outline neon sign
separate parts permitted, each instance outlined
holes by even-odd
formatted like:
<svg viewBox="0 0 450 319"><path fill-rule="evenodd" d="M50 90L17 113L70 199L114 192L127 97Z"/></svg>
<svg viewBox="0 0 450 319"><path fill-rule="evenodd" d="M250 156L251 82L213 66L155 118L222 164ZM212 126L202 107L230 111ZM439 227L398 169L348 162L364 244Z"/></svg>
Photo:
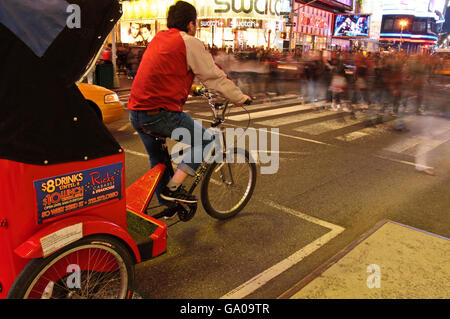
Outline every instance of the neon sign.
<svg viewBox="0 0 450 319"><path fill-rule="evenodd" d="M227 13L231 11L238 13L244 13L249 14L255 12L262 15L272 14L277 16L281 15L282 4L284 3L283 0L251 0L247 1L243 0L215 0L216 7L213 13Z"/></svg>

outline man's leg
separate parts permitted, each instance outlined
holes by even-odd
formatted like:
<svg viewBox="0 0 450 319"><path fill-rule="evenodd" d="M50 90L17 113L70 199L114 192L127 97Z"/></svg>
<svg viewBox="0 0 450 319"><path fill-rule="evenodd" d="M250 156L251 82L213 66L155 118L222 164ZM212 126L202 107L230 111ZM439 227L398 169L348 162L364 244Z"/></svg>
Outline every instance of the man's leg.
<svg viewBox="0 0 450 319"><path fill-rule="evenodd" d="M197 170L204 160L204 154L208 154L214 145L213 137L205 130L199 122L195 121L186 113L171 113L169 116L169 123L176 123L177 129L185 129L191 140L186 140L186 136L171 136L176 140L190 143L191 147L187 152L178 167L172 179L167 183L167 187L164 188L162 195L163 198L170 201L177 200L194 203L198 200L192 195L187 194L180 186L184 183L188 176L195 176Z"/></svg>
<svg viewBox="0 0 450 319"><path fill-rule="evenodd" d="M151 123L155 121L155 116L148 116L142 111L130 111L130 120L133 126L138 133L145 147L150 159L150 165L151 169L160 164L165 164L165 156L163 152L162 143L153 136L148 134L151 132L148 123ZM164 186L168 183L170 179L170 175L168 170L166 169L160 181L156 187L155 191L158 201L162 206L168 203L168 201L164 200L160 195ZM154 125L154 131L158 131L157 133L161 135L164 133L168 134L170 132L160 132L161 130L160 125Z"/></svg>

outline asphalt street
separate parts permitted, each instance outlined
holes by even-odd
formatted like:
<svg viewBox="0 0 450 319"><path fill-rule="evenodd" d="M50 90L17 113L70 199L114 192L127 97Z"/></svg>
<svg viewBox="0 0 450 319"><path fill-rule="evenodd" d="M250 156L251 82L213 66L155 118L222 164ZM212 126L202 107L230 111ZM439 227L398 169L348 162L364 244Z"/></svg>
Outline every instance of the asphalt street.
<svg viewBox="0 0 450 319"><path fill-rule="evenodd" d="M417 115L408 112L404 117L408 131L398 132L392 129L396 119L386 113L382 124L368 128L364 126L365 112L357 112L356 119L351 119L347 112L317 111L309 104L301 104L296 89L285 86L282 95L262 98L247 108L251 116L250 128L273 130L280 147L270 154L278 154L278 170L273 174L262 174L263 162L259 166L256 190L247 207L234 218L224 221L216 220L206 214L200 204L195 218L187 223L177 223L169 227L168 249L166 254L136 266L137 292L144 298L276 298L379 222L387 219L450 238L450 120L433 112ZM122 119L107 126L126 151L126 180L128 186L149 170L149 161L143 145L131 126L126 111ZM185 106L186 112L206 126L210 118L207 102L191 98ZM233 109L225 126L233 128L248 126L248 114L240 109ZM416 170L416 163L420 169L433 168L435 177ZM121 94L122 101L127 102L127 92Z"/></svg>

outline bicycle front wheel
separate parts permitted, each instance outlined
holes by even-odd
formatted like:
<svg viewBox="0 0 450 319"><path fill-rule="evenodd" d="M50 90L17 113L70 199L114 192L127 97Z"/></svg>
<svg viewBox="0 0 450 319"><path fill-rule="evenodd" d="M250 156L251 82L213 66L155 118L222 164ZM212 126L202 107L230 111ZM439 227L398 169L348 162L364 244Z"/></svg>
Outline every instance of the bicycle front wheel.
<svg viewBox="0 0 450 319"><path fill-rule="evenodd" d="M109 236L101 235L83 238L48 257L33 260L29 263L11 288L8 298L15 299L123 299L130 298L134 281L134 262L127 248L118 240Z"/></svg>
<svg viewBox="0 0 450 319"><path fill-rule="evenodd" d="M234 156L228 156L224 155L223 163L213 163L209 168L205 175L202 185L201 192L201 198L204 209L211 216L217 219L225 219L230 218L236 215L246 206L252 195L256 184L256 165L247 150L237 149L228 151Z"/></svg>

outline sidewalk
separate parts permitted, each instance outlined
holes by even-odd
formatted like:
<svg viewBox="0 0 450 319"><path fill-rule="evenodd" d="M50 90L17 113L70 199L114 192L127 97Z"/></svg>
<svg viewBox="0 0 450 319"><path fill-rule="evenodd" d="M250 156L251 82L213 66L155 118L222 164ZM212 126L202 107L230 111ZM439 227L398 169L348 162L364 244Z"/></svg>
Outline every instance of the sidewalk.
<svg viewBox="0 0 450 319"><path fill-rule="evenodd" d="M279 297L279 299L446 299L450 298L449 284L450 280L450 266L449 262L450 250L450 239L390 221L383 221L373 229L353 243L315 271Z"/></svg>
<svg viewBox="0 0 450 319"><path fill-rule="evenodd" d="M127 79L126 75L120 74L118 75L119 83L119 88L114 88L116 89L112 90L119 94L120 93L128 91L130 91L132 86L133 80L129 79Z"/></svg>

